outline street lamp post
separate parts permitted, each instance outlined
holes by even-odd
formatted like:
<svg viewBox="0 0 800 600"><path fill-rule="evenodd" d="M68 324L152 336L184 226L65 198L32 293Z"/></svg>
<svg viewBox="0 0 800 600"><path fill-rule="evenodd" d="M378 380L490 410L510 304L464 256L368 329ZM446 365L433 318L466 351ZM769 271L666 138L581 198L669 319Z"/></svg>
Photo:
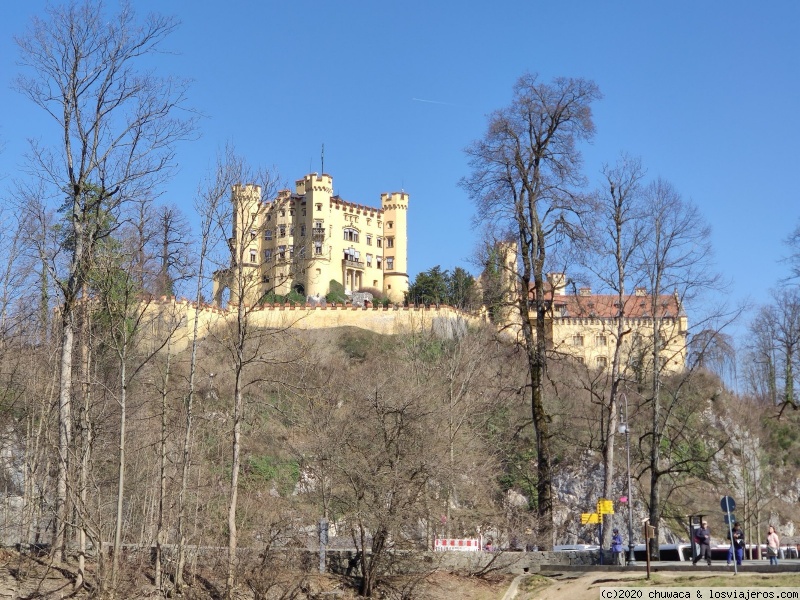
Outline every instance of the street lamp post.
<svg viewBox="0 0 800 600"><path fill-rule="evenodd" d="M626 393L621 393L623 399L624 397L624 405L625 409L623 422L619 426L619 432L625 434L626 443L627 473L627 484L628 522L629 549L628 565L635 565L635 560L633 536L633 516L632 507L631 484L630 455L630 431L628 421L628 407Z"/></svg>

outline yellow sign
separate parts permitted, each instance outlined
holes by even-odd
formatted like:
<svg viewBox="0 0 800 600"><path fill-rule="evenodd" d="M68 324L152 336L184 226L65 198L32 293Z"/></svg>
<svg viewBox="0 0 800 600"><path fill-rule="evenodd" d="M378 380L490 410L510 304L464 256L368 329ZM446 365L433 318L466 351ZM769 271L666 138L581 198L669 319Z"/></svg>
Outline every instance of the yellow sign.
<svg viewBox="0 0 800 600"><path fill-rule="evenodd" d="M581 524L600 524L600 515L597 513L581 513Z"/></svg>
<svg viewBox="0 0 800 600"><path fill-rule="evenodd" d="M605 499L600 499L597 503L597 512L601 514L614 514L613 501Z"/></svg>

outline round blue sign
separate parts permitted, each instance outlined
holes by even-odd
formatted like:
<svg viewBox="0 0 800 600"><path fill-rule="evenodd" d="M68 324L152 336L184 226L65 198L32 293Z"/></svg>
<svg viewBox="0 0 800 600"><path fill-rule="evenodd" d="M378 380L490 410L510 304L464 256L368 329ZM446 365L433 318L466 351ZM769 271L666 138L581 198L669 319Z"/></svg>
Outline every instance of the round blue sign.
<svg viewBox="0 0 800 600"><path fill-rule="evenodd" d="M723 512L730 513L734 511L736 506L735 502L733 498L729 496L724 496L721 500L721 508Z"/></svg>

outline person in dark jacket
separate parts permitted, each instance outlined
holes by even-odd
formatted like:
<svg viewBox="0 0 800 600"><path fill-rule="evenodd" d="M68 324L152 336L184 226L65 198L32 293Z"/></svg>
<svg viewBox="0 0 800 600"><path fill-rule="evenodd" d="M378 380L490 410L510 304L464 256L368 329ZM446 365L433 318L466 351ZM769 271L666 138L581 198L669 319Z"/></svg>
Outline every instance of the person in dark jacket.
<svg viewBox="0 0 800 600"><path fill-rule="evenodd" d="M735 522L731 533L728 534L728 539L731 540L731 547L729 547L727 564L731 565L734 555L735 557L737 566L741 566L744 554L745 542L744 535L739 522Z"/></svg>
<svg viewBox="0 0 800 600"><path fill-rule="evenodd" d="M702 521L701 525L702 526L695 531L695 542L697 546L697 555L692 564L696 565L698 561L705 558L709 567L711 565L710 542L710 532L707 521Z"/></svg>

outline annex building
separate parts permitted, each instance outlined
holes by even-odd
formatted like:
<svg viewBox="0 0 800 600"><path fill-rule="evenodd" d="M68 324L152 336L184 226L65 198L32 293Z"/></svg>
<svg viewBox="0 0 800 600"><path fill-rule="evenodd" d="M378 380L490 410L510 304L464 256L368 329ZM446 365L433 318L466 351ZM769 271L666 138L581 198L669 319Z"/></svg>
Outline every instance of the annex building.
<svg viewBox="0 0 800 600"><path fill-rule="evenodd" d="M651 369L654 332L658 326L661 349L659 353L662 373L673 373L685 369L687 351L688 321L677 293L660 295L654 298L645 288L636 288L633 294L622 295L622 301L617 294L596 294L584 287L571 294L567 293L565 273L553 273L549 275L545 293L549 296L546 326L549 338L548 345L553 352L569 357L591 369L610 369L617 337L619 319L622 319L624 334L622 338L622 370L632 372ZM530 318L535 321L535 314L531 312Z"/></svg>
<svg viewBox="0 0 800 600"><path fill-rule="evenodd" d="M676 373L685 369L687 356L688 319L677 293L653 295L646 288L636 287L633 294L597 294L587 287L575 289L565 273L548 273L544 283L546 347L553 357L571 360L590 370L610 370L617 342L620 320L622 325L621 348L621 371L624 376L634 379L652 370L655 331L659 332L659 370L663 373ZM519 285L517 245L513 242L497 244L495 248L501 275L497 284L502 296L502 308L495 319L502 331L519 339L521 335L518 302L521 292ZM534 331L536 318L535 291L532 285L527 294L529 311L528 316ZM491 286L489 277L484 272L483 285Z"/></svg>
<svg viewBox="0 0 800 600"><path fill-rule="evenodd" d="M232 236L229 241L232 254L231 267L214 273L213 302L219 307L225 289L230 290L231 301L242 296L248 304L255 304L268 293L285 295L293 291L307 297L323 297L329 293L332 280L342 285L346 294L364 290L376 290L395 303L402 303L409 286L407 270L407 223L408 195L404 192L381 193L379 208L347 201L334 194L332 176L312 173L296 181L295 190L281 190L275 198L263 199L260 186L251 184L233 186L231 197L233 211Z"/></svg>

